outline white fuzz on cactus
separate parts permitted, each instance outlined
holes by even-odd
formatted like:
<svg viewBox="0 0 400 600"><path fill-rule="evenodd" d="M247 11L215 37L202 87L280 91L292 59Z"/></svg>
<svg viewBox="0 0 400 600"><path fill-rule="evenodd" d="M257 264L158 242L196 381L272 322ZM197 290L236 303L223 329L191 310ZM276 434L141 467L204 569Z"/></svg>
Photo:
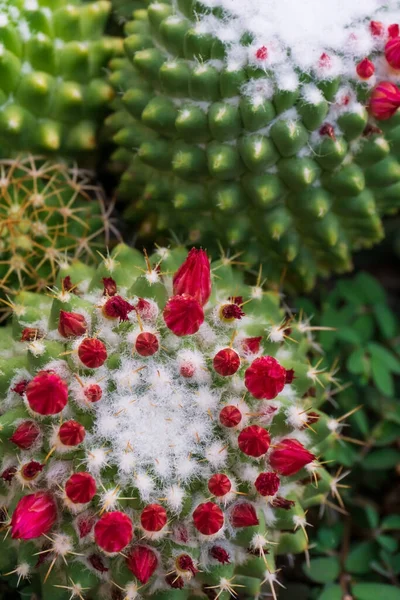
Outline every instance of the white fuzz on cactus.
<svg viewBox="0 0 400 600"><path fill-rule="evenodd" d="M94 272L78 262L61 270L57 286L49 298L23 291L17 298L11 333L5 328L8 348L0 362L0 387L4 398L0 420L3 456L0 489L4 520L11 530L6 543L11 569L19 577L40 575L43 600L71 598L148 598L174 600L202 597L226 599L240 590L244 598L256 598L276 583L275 556L307 550L305 510L326 501L333 480L317 459L331 435L328 417L318 409L326 398L326 389L333 381L332 374L319 372L312 356L311 331L282 310L278 293L264 291L255 297L228 260L210 264L205 251L193 249L182 265L182 251L163 251L145 262L138 252L121 245Z"/></svg>

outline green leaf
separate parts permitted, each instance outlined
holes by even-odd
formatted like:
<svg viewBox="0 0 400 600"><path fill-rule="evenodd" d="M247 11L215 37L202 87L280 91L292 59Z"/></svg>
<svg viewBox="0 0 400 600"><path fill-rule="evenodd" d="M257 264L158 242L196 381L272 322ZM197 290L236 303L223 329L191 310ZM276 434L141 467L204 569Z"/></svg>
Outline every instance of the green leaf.
<svg viewBox="0 0 400 600"><path fill-rule="evenodd" d="M320 558L312 559L309 566L303 563L303 572L313 581L320 583L330 583L336 580L340 572L340 565L339 560L335 557Z"/></svg>
<svg viewBox="0 0 400 600"><path fill-rule="evenodd" d="M400 438L400 425L389 421L382 421L376 425L372 431L372 435L375 440L375 446L386 446L390 445Z"/></svg>
<svg viewBox="0 0 400 600"><path fill-rule="evenodd" d="M324 551L332 550L337 548L343 536L343 528L341 523L338 523L339 526L327 527L321 527L318 532L317 537L317 545L319 550Z"/></svg>
<svg viewBox="0 0 400 600"><path fill-rule="evenodd" d="M362 465L364 469L376 470L389 469L394 468L400 461L400 452L394 449L390 448L378 449L380 450L373 451L369 454L363 459Z"/></svg>
<svg viewBox="0 0 400 600"><path fill-rule="evenodd" d="M374 342L370 342L367 347L372 357L375 357L386 365L387 368L394 373L399 374L400 372L400 360L389 350L383 346Z"/></svg>
<svg viewBox="0 0 400 600"><path fill-rule="evenodd" d="M396 551L398 547L398 542L392 537L388 535L380 535L376 537L376 539L381 546L386 550L391 553L396 552Z"/></svg>
<svg viewBox="0 0 400 600"><path fill-rule="evenodd" d="M354 546L353 546L348 555L345 562L345 567L350 573L360 575L370 572L370 562L376 557L376 547L374 542L362 542Z"/></svg>
<svg viewBox="0 0 400 600"><path fill-rule="evenodd" d="M373 309L377 323L383 336L386 338L390 338L396 335L397 327L397 321L395 316L386 303L378 303L373 306Z"/></svg>
<svg viewBox="0 0 400 600"><path fill-rule="evenodd" d="M357 374L368 373L368 369L369 363L368 359L365 355L365 352L363 348L358 348L352 352L347 359L346 366L350 373Z"/></svg>
<svg viewBox="0 0 400 600"><path fill-rule="evenodd" d="M385 518L384 518L381 524L381 529L384 530L391 530L396 529L394 530L400 529L400 515L391 515Z"/></svg>
<svg viewBox="0 0 400 600"><path fill-rule="evenodd" d="M371 506L367 505L364 510L365 510L366 516L369 526L371 529L375 529L378 527L379 521L379 515L377 511Z"/></svg>
<svg viewBox="0 0 400 600"><path fill-rule="evenodd" d="M400 596L400 591L398 587L393 586L385 584L371 583L361 583L355 584L352 587L353 596L358 600L399 600Z"/></svg>
<svg viewBox="0 0 400 600"><path fill-rule="evenodd" d="M376 278L365 272L361 272L355 277L356 288L361 297L363 297L367 303L373 305L381 303L386 302L386 295L383 287L379 283Z"/></svg>
<svg viewBox="0 0 400 600"><path fill-rule="evenodd" d="M375 329L375 324L373 316L365 314L357 318L352 325L352 327L359 337L362 344L367 342L374 337Z"/></svg>
<svg viewBox="0 0 400 600"><path fill-rule="evenodd" d="M390 397L394 396L394 384L392 376L385 363L379 358L372 356L371 359L371 365L372 377L375 384L379 391L386 396Z"/></svg>
<svg viewBox="0 0 400 600"><path fill-rule="evenodd" d="M321 595L318 596L318 600L342 600L343 595L343 591L339 585L332 585L330 586L326 586L322 592Z"/></svg>
<svg viewBox="0 0 400 600"><path fill-rule="evenodd" d="M359 345L362 341L362 340L359 334L351 327L341 327L337 332L336 334L338 339L344 342L356 345Z"/></svg>

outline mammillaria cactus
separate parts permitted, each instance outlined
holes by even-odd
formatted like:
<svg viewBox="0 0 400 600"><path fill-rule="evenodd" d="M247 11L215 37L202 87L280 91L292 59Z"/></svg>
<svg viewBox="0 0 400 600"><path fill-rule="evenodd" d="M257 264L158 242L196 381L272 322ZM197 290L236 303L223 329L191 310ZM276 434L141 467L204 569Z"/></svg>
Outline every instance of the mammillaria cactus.
<svg viewBox="0 0 400 600"><path fill-rule="evenodd" d="M400 8L398 0L332 1L327 6L316 0L286 2L270 1L245 3L240 0L181 0L150 3L147 10L135 10L133 21L126 23L125 58L113 60L111 81L122 96L115 101L116 113L108 118L120 148L115 154L115 161L127 166L119 191L135 203L127 214L136 219L145 217L144 233L156 224L159 230L185 236L182 240L203 241L210 247L215 241L243 252L242 259L252 264L265 260L268 275L280 276L285 268L288 282L307 289L313 285L317 273L342 272L351 269L353 250L373 245L384 236L380 216L397 210L400 200L399 129L399 34Z"/></svg>
<svg viewBox="0 0 400 600"><path fill-rule="evenodd" d="M113 90L105 80L104 70L110 57L119 52L120 39L102 37L111 4L105 0L85 4L77 0L0 0L0 156L7 157L15 150L36 151L48 153L89 151L94 149L96 130L113 96Z"/></svg>
<svg viewBox="0 0 400 600"><path fill-rule="evenodd" d="M29 155L25 155L14 159L0 160L0 293L3 300L6 294L13 294L17 290L43 290L49 285L53 284L60 264L69 261L71 257L79 257L90 262L97 262L96 249L102 249L108 240L110 227L109 212L104 203L104 196L102 190L91 183L91 173L65 164Z"/></svg>
<svg viewBox="0 0 400 600"><path fill-rule="evenodd" d="M329 371L321 372L313 355L312 329L307 321L295 319L282 308L278 293L265 291L260 282L250 288L228 259L210 265L205 251L192 249L183 263L185 251L160 249L151 259L121 244L95 270L78 262L62 269L51 297L22 291L15 301L13 321L2 334L0 367L2 464L0 478L0 496L5 528L11 529L3 546L9 573L19 581L40 574L42 599L93 598L175 600L194 598L256 598L277 584L275 557L307 550L306 513L308 507L326 502L336 483L318 459L325 442L338 433L339 425L319 410L335 377Z"/></svg>

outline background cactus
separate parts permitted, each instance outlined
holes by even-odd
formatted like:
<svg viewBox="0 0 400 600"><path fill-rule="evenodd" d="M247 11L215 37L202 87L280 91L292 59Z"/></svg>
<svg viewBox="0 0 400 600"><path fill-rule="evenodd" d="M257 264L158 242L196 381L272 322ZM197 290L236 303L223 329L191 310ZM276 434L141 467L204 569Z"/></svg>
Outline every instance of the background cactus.
<svg viewBox="0 0 400 600"><path fill-rule="evenodd" d="M254 599L277 586L276 557L307 551L307 508L327 502L336 481L318 460L321 450L341 428L320 410L335 380L330 370L321 371L314 355L311 326L282 309L278 293L263 290L260 280L253 288L244 284L241 273L227 260L212 263L212 288L208 260L204 252L193 250L171 280L186 251L161 249L150 260L122 244L95 270L78 262L62 268L51 296L23 292L16 298L13 319L1 337L0 386L3 397L1 422L1 504L6 528L12 528L2 546L1 571L8 572L14 585L31 580L26 591L40 590L42 600L62 600L72 597L178 599L201 597L227 599L232 595Z"/></svg>
<svg viewBox="0 0 400 600"><path fill-rule="evenodd" d="M98 257L97 250L103 250L109 239L110 229L114 230L109 218L110 211L105 205L102 189L91 182L92 173L58 162L28 155L8 160L0 160L0 291L3 302L6 295L12 296L16 290L43 290L54 283L59 266L68 263L73 256L89 262L97 262ZM2 308L9 307L7 302Z"/></svg>
<svg viewBox="0 0 400 600"><path fill-rule="evenodd" d="M105 26L110 10L110 3L104 0L84 4L78 0L40 0L33 2L21 0L0 0L0 157L8 157L15 150L38 151L44 153L78 153L94 149L96 145L96 131L113 96L113 90L105 80L105 68L108 61L120 49L120 39L103 37Z"/></svg>
<svg viewBox="0 0 400 600"><path fill-rule="evenodd" d="M114 155L115 166L126 168L118 190L133 203L125 215L142 224L142 235L174 233L185 242L203 241L211 250L219 243L243 254L241 259L251 264L265 260L265 273L278 279L286 269L288 283L310 289L317 273L342 272L352 268L352 251L375 244L384 236L380 216L397 210L399 203L399 115L392 116L400 104L400 90L393 84L399 79L391 49L398 43L398 3L391 1L370 15L359 4L363 19L344 23L336 46L323 48L316 55L311 28L307 28L303 65L285 44L281 55L276 51L281 39L271 41L271 21L259 4L230 30L230 18L225 1L213 3L182 0L171 3L156 2L134 12L134 19L126 24L125 59L113 59L111 81L117 91L124 94L115 100L115 113L107 121L120 148ZM367 112L371 88L384 80L383 87L374 88L372 114ZM284 23L276 23L278 39L284 28ZM232 2L230 6L238 12L243 4ZM334 20L345 12L342 4Z"/></svg>

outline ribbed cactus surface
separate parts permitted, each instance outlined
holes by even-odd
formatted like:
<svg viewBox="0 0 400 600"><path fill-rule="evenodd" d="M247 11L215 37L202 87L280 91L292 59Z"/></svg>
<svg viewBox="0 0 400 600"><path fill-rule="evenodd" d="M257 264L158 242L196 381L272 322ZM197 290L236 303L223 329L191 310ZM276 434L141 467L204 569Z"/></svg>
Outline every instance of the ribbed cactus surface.
<svg viewBox="0 0 400 600"><path fill-rule="evenodd" d="M48 286L53 284L60 265L69 263L72 257L80 257L81 261L97 262L97 250L102 250L109 239L110 223L102 189L92 183L91 173L65 164L29 155L25 155L14 159L0 160L0 296L3 300L7 294L12 302L12 295L23 289L44 291ZM0 310L9 307L8 303L1 306Z"/></svg>
<svg viewBox="0 0 400 600"><path fill-rule="evenodd" d="M390 44L399 42L398 27L390 21L400 16L399 3L388 1L391 12L382 7L343 33L343 47L318 54L303 67L286 46L279 56L270 35L273 28L264 11L252 32L245 29L258 3L250 4L243 27L235 21L232 33L229 29L228 2L157 2L134 12L134 19L126 24L125 58L112 61L112 84L124 95L115 102L116 113L108 119L119 147L114 160L127 168L119 189L133 204L126 214L137 221L144 219L143 234L153 231L174 232L184 241L201 241L214 250L218 242L244 252L241 259L252 265L264 261L269 274L280 277L285 269L288 282L310 289L318 273L341 272L351 269L353 251L377 243L384 235L380 216L397 210L400 201L399 180L400 116L377 121L367 110L373 85L384 82L384 88L372 93L382 96L386 111L372 111L377 117L386 119L399 107L398 72ZM307 50L307 27L302 41Z"/></svg>
<svg viewBox="0 0 400 600"><path fill-rule="evenodd" d="M257 598L277 585L276 556L302 552L307 548L306 513L308 507L324 503L336 483L318 460L325 443L337 434L339 424L329 419L320 409L333 378L329 372L320 373L314 353L309 323L285 313L277 293L245 285L241 274L227 261L210 264L204 252L193 249L182 265L186 251L161 249L150 259L120 244L95 271L79 263L61 269L57 287L47 296L23 292L16 298L13 321L1 337L0 386L2 396L0 496L4 526L11 529L3 545L2 568L24 586L29 577L43 600L86 598L181 600L200 598Z"/></svg>
<svg viewBox="0 0 400 600"><path fill-rule="evenodd" d="M47 153L88 151L95 149L95 136L99 124L113 95L112 87L105 81L105 68L109 59L118 51L121 42L117 39L102 37L110 9L110 3L105 0L87 3L76 0L0 0L0 157L7 157L15 150L38 151Z"/></svg>

